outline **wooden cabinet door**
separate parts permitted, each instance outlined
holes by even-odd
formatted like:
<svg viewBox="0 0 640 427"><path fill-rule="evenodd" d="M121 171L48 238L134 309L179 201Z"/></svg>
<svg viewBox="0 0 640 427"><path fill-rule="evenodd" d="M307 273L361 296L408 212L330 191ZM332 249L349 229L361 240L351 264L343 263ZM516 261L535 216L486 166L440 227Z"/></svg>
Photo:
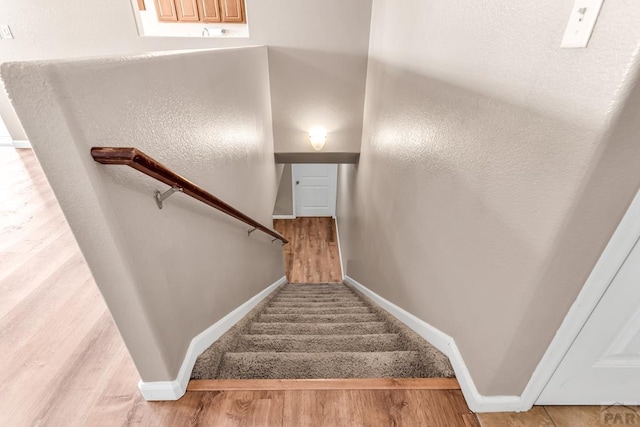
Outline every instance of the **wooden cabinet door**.
<svg viewBox="0 0 640 427"><path fill-rule="evenodd" d="M245 22L244 0L220 0L221 8L222 22L226 22L241 23Z"/></svg>
<svg viewBox="0 0 640 427"><path fill-rule="evenodd" d="M219 5L218 0L198 0L198 5L200 12L200 17L202 22L221 22L221 18Z"/></svg>
<svg viewBox="0 0 640 427"><path fill-rule="evenodd" d="M174 0L154 0L157 12L158 20L164 22L170 22L177 21L176 7L175 6Z"/></svg>
<svg viewBox="0 0 640 427"><path fill-rule="evenodd" d="M181 22L199 22L200 20L196 0L175 0L175 4L177 15L177 20Z"/></svg>

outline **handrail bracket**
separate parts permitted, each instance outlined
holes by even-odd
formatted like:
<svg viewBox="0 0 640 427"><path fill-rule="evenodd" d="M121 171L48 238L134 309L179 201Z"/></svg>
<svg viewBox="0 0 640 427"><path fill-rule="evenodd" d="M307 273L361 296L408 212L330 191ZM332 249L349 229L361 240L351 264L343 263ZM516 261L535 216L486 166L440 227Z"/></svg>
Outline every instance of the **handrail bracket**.
<svg viewBox="0 0 640 427"><path fill-rule="evenodd" d="M157 189L154 193L154 198L159 209L163 209L163 201L170 197L172 195L176 192L182 192L183 190L182 188L175 186L174 186L162 193L158 190Z"/></svg>
<svg viewBox="0 0 640 427"><path fill-rule="evenodd" d="M257 230L258 229L254 227L255 228L249 229L247 232L249 237L252 233L253 232Z"/></svg>

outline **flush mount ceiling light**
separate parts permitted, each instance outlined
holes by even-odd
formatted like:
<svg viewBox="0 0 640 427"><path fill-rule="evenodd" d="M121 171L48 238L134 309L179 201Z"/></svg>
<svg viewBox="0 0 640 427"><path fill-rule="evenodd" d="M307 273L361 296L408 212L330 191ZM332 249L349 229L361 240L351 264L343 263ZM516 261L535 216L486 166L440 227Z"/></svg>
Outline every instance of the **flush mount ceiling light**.
<svg viewBox="0 0 640 427"><path fill-rule="evenodd" d="M310 130L309 135L311 144L314 150L318 151L322 149L326 142L327 133L325 129L321 127L315 127Z"/></svg>

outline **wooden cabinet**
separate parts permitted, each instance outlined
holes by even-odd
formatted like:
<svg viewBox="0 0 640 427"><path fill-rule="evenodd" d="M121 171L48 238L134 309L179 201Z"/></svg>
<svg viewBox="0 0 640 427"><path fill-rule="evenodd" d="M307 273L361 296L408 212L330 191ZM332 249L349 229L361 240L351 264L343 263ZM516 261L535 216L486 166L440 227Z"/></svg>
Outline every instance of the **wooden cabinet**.
<svg viewBox="0 0 640 427"><path fill-rule="evenodd" d="M199 22L200 20L197 3L196 4L196 0L175 0L175 3L178 21L183 22Z"/></svg>
<svg viewBox="0 0 640 427"><path fill-rule="evenodd" d="M182 22L227 23L245 23L246 19L245 0L154 0L159 21L164 22Z"/></svg>
<svg viewBox="0 0 640 427"><path fill-rule="evenodd" d="M203 22L221 22L221 17L219 4L218 0L198 0L198 2L200 13L200 20Z"/></svg>
<svg viewBox="0 0 640 427"><path fill-rule="evenodd" d="M229 22L240 23L245 22L244 13L244 0L220 0L221 6L222 22Z"/></svg>
<svg viewBox="0 0 640 427"><path fill-rule="evenodd" d="M178 20L176 12L176 6L174 0L155 0L156 11L158 16L158 20L162 22L173 22Z"/></svg>

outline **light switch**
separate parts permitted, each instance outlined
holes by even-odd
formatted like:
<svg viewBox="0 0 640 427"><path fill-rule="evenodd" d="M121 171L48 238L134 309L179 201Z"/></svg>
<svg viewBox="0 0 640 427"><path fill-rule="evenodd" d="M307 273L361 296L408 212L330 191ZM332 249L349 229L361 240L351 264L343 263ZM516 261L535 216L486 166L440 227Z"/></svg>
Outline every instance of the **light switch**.
<svg viewBox="0 0 640 427"><path fill-rule="evenodd" d="M0 25L0 34L3 39L12 39L14 38L10 28L9 25Z"/></svg>
<svg viewBox="0 0 640 427"><path fill-rule="evenodd" d="M562 48L583 48L587 47L604 0L576 0L567 26L563 38L561 45Z"/></svg>

